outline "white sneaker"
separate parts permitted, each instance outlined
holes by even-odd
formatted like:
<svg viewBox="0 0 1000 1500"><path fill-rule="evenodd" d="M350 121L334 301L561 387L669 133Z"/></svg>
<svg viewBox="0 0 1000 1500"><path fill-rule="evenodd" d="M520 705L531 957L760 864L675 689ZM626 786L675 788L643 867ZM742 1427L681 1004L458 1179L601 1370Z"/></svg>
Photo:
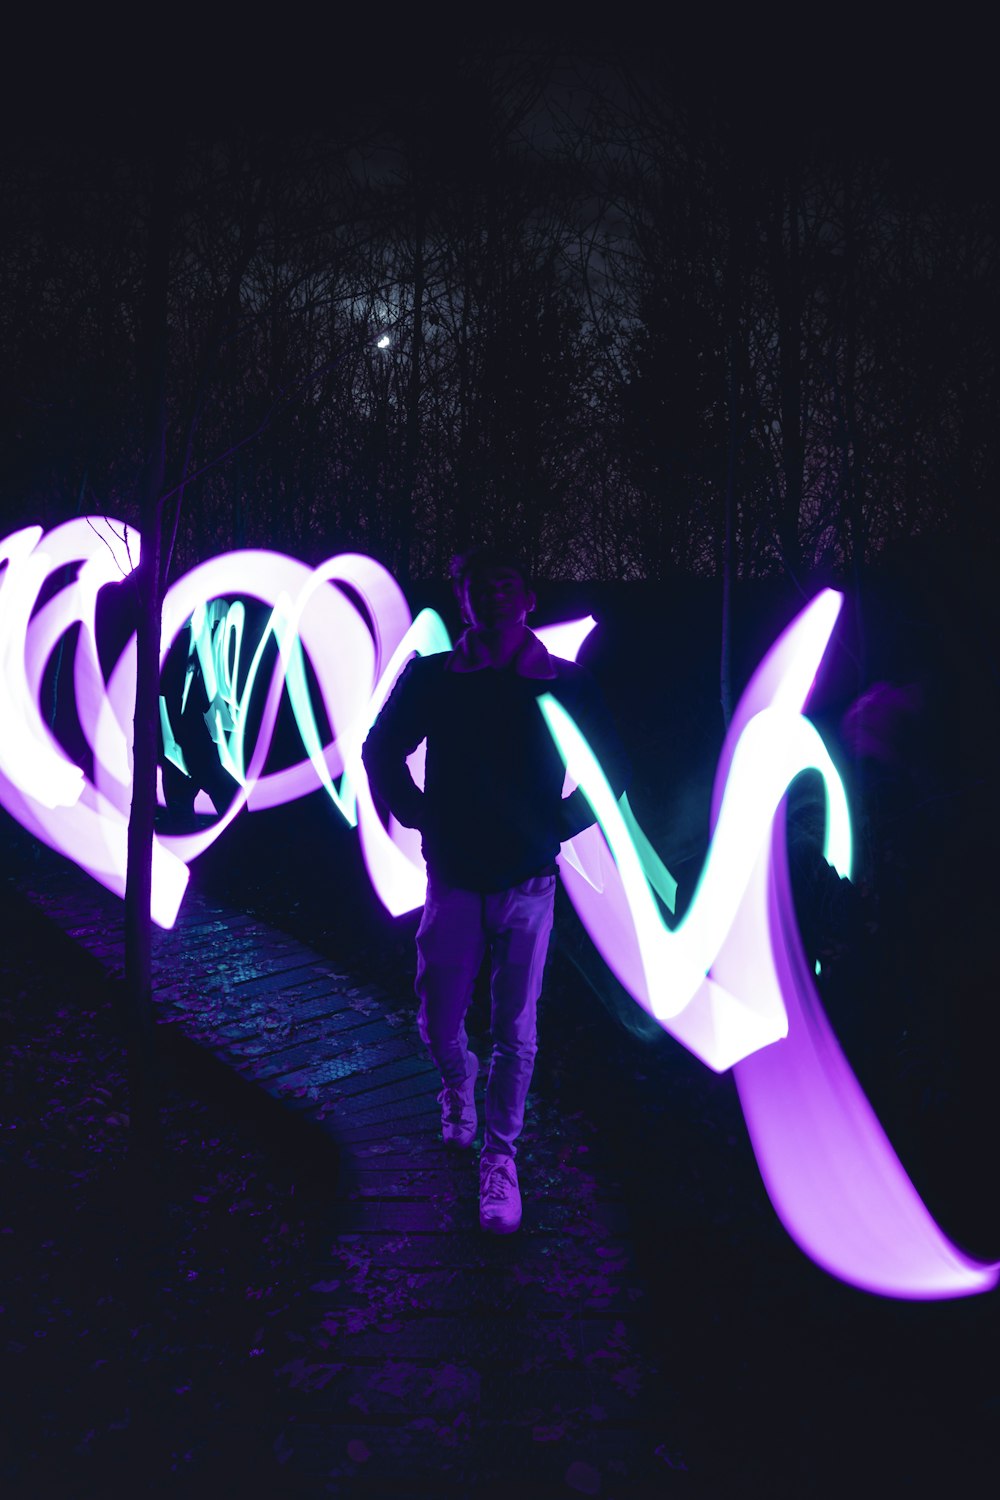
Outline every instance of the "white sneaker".
<svg viewBox="0 0 1000 1500"><path fill-rule="evenodd" d="M465 1085L461 1088L444 1087L437 1097L442 1107L441 1118L443 1140L447 1144L464 1148L472 1144L477 1130L477 1118L474 1091L479 1068L478 1058L471 1052L468 1056L469 1071Z"/></svg>
<svg viewBox="0 0 1000 1500"><path fill-rule="evenodd" d="M522 1205L514 1159L508 1156L484 1157L480 1161L480 1226L485 1231L503 1234L515 1232L520 1226L522 1215Z"/></svg>

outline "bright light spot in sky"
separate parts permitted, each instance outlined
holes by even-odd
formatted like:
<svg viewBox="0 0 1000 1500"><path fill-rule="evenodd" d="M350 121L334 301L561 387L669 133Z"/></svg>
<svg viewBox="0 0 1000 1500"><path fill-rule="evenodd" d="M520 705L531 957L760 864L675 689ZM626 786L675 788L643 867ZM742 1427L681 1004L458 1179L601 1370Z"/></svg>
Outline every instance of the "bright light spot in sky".
<svg viewBox="0 0 1000 1500"><path fill-rule="evenodd" d="M385 349L389 347L391 342L389 335L382 335L377 342L377 347L380 349Z"/></svg>
<svg viewBox="0 0 1000 1500"><path fill-rule="evenodd" d="M789 783L805 768L820 773L827 798L826 858L844 877L851 872L851 822L843 785L818 731L803 714L837 619L842 597L826 589L798 616L768 652L740 700L717 769L712 808L713 838L694 897L680 923L667 927L653 894L673 912L677 886L638 823L626 797L616 800L585 739L552 694L539 700L568 772L590 800L598 822L563 847L560 860L565 886L592 940L634 999L714 1070L732 1068L763 1179L782 1223L806 1253L837 1277L883 1295L917 1298L955 1297L995 1286L1000 1267L971 1260L949 1242L931 1218L895 1155L826 1021L798 935L785 849L783 799ZM163 927L175 921L193 859L216 839L243 807L270 807L324 788L343 817L357 826L373 888L391 913L402 914L422 904L427 881L417 832L381 822L373 804L360 754L367 732L410 656L449 649L447 630L432 610L414 619L395 580L375 561L355 553L332 558L314 570L280 553L247 550L209 560L173 585L164 601L160 664L177 635L191 620L186 695L197 663L210 701L205 723L240 791L223 817L197 833L154 839L152 917ZM132 572L138 553L136 534L105 518L82 517L44 534L34 526L0 541L0 800L23 825L119 895L124 895L136 662L134 636L106 676L96 647L95 614L98 589ZM68 756L48 727L40 705L44 670L65 634L77 626L73 681L78 722L93 753L93 782ZM265 771L281 700L287 694L305 751L302 760L278 771ZM591 617L538 631L551 651L573 658L594 623ZM246 598L270 605L270 620L247 663L243 651ZM185 770L166 701L159 709L166 757ZM308 659L331 734L324 744L306 671ZM41 591L74 562L79 572L39 606ZM419 751L410 765L421 776Z"/></svg>

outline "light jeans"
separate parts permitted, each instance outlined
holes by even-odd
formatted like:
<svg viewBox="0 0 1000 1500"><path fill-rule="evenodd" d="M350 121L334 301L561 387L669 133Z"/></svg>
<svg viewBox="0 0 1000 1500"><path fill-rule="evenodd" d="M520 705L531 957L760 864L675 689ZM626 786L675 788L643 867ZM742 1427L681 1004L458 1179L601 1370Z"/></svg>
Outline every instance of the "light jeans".
<svg viewBox="0 0 1000 1500"><path fill-rule="evenodd" d="M538 876L499 893L480 893L446 885L431 876L417 937L416 991L419 998L418 1029L447 1087L462 1088L468 1076L468 1045L465 1020L477 974L488 947L491 953L492 1053L486 1090L484 1151L515 1156L536 1053L536 1012L552 925L556 875Z"/></svg>

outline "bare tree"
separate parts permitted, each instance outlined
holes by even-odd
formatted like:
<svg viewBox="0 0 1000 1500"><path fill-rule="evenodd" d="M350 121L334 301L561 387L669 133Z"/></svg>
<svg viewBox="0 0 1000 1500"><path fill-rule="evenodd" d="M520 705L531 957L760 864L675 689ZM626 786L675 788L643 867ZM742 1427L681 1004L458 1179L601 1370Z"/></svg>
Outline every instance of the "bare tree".
<svg viewBox="0 0 1000 1500"><path fill-rule="evenodd" d="M125 979L129 1049L130 1116L133 1143L143 1152L158 1139L158 1095L156 1086L153 1020L151 932L151 876L158 752L159 647L162 592L162 515L167 443L166 399L170 244L174 165L163 139L154 141L151 152L147 251L138 366L144 413L144 458L139 490L141 553L133 577L136 607L136 695L133 726L132 797L128 828L128 856L125 901Z"/></svg>

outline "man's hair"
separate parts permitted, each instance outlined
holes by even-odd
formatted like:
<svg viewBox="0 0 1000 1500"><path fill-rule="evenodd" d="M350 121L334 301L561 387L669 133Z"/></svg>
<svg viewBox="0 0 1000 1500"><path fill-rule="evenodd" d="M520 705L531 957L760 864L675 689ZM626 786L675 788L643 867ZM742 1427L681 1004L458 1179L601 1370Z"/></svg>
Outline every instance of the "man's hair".
<svg viewBox="0 0 1000 1500"><path fill-rule="evenodd" d="M467 584L473 577L495 568L508 569L516 573L528 591L533 591L532 580L523 560L515 554L495 547L477 546L455 555L451 560L450 573L453 588L458 601L462 601Z"/></svg>

